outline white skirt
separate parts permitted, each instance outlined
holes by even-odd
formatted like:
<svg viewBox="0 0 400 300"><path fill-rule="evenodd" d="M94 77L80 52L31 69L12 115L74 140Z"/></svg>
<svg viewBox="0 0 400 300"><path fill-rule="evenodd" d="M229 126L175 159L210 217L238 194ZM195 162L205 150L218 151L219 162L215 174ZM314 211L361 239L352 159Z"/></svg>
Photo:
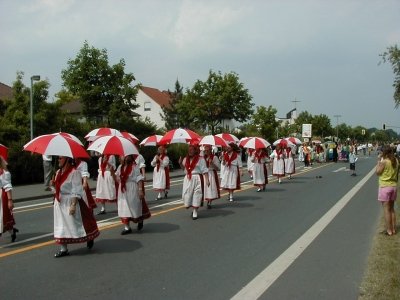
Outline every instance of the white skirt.
<svg viewBox="0 0 400 300"><path fill-rule="evenodd" d="M187 175L185 175L183 183L182 198L185 208L192 207L196 208L200 207L202 201L203 195L203 193L201 185L201 176L203 175L197 174L192 174L190 181Z"/></svg>
<svg viewBox="0 0 400 300"><path fill-rule="evenodd" d="M112 176L110 171L106 171L104 172L104 176L103 178L102 174L100 169L97 181L96 194L96 201L99 202L103 201L108 202L115 202L117 201L116 197L116 193L115 182Z"/></svg>
<svg viewBox="0 0 400 300"><path fill-rule="evenodd" d="M205 183L204 186L204 199L207 200L212 200L220 198L219 190L219 186L218 181L217 172L213 170L212 170L208 172L208 175L210 184L208 187Z"/></svg>

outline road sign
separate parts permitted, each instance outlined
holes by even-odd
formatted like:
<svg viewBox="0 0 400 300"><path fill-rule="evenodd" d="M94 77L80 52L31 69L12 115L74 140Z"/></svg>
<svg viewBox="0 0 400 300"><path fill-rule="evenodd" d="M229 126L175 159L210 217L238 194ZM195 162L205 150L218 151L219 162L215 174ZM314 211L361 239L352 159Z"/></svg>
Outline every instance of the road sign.
<svg viewBox="0 0 400 300"><path fill-rule="evenodd" d="M312 124L302 124L302 137L305 138L311 138L312 136Z"/></svg>

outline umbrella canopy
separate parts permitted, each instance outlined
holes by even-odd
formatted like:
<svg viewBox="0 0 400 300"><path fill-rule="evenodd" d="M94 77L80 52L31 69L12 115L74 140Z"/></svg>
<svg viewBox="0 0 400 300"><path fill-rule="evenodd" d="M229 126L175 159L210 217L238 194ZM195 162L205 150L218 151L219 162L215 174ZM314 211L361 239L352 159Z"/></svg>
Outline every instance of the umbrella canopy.
<svg viewBox="0 0 400 300"><path fill-rule="evenodd" d="M223 139L228 143L229 143L233 142L237 144L239 143L239 139L234 135L229 133L220 133L220 134L215 135Z"/></svg>
<svg viewBox="0 0 400 300"><path fill-rule="evenodd" d="M188 129L187 129L177 128L179 129L174 129L167 132L160 141L159 144L163 144L182 143L188 143L192 141L200 140L201 138L198 134Z"/></svg>
<svg viewBox="0 0 400 300"><path fill-rule="evenodd" d="M0 156L4 158L3 159L7 161L8 159L8 148L5 146L1 144L0 145Z"/></svg>
<svg viewBox="0 0 400 300"><path fill-rule="evenodd" d="M269 142L262 138L256 137L251 137L253 138L249 138L246 142L243 143L243 147L245 148L258 149L266 148L271 145L270 144Z"/></svg>
<svg viewBox="0 0 400 300"><path fill-rule="evenodd" d="M158 145L160 140L161 140L163 136L159 135L153 135L151 136L150 136L141 141L140 144L142 146L156 146Z"/></svg>
<svg viewBox="0 0 400 300"><path fill-rule="evenodd" d="M83 146L83 144L80 140L79 138L78 138L74 135L68 133L62 132L58 132L60 133L55 133L53 134L58 134L71 139Z"/></svg>
<svg viewBox="0 0 400 300"><path fill-rule="evenodd" d="M87 150L89 150L98 152L102 154L112 155L116 155L125 156L133 154L139 154L139 153L135 145L129 140L121 136L112 136L108 135L110 136L105 136L99 137L91 143Z"/></svg>
<svg viewBox="0 0 400 300"><path fill-rule="evenodd" d="M223 139L217 136L211 135L206 135L208 136L204 136L199 142L199 145L203 145L220 146L224 147L228 146L227 142Z"/></svg>
<svg viewBox="0 0 400 300"><path fill-rule="evenodd" d="M241 138L239 142L239 146L243 147L243 144L247 142L251 137L243 137L245 138Z"/></svg>
<svg viewBox="0 0 400 300"><path fill-rule="evenodd" d="M88 154L82 145L74 140L61 134L57 133L58 134L50 134L39 136L24 145L23 150L41 154L44 155L59 156L63 156L73 158L89 158Z"/></svg>
<svg viewBox="0 0 400 300"><path fill-rule="evenodd" d="M302 144L301 140L295 137L287 137L289 138L284 138L294 144L298 145Z"/></svg>
<svg viewBox="0 0 400 300"><path fill-rule="evenodd" d="M85 139L89 141L93 141L97 138L101 136L105 136L109 135L116 136L122 136L121 132L118 130L112 128L108 128L102 127L104 128L98 128L91 131L85 136Z"/></svg>
<svg viewBox="0 0 400 300"><path fill-rule="evenodd" d="M279 144L280 146L285 148L289 147L293 147L296 145L294 144L288 140L286 139L280 139L276 140L273 144L274 146L275 144L275 146Z"/></svg>
<svg viewBox="0 0 400 300"><path fill-rule="evenodd" d="M139 143L139 139L134 135L130 133L125 131L121 131L121 135L129 140L133 143L136 144L138 141Z"/></svg>

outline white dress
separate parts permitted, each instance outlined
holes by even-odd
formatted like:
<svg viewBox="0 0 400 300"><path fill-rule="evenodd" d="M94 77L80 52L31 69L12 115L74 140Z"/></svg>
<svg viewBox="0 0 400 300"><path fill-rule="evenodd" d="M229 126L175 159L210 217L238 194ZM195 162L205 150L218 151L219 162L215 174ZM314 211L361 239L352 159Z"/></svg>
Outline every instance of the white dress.
<svg viewBox="0 0 400 300"><path fill-rule="evenodd" d="M94 200L91 192L89 187L86 189L84 189L84 194L83 192L82 199L84 200L88 207L93 208L97 207L97 206ZM90 177L90 175L88 171L88 165L85 161L81 161L77 167L76 165L76 169L79 171L80 171L82 178L86 177L88 180Z"/></svg>
<svg viewBox="0 0 400 300"><path fill-rule="evenodd" d="M116 195L116 189L115 182L112 176L110 170L112 166L115 171L116 165L115 158L112 154L109 158L108 164L105 169L103 174L101 167L102 157L99 158L99 172L97 181L96 192L96 202L117 202Z"/></svg>
<svg viewBox="0 0 400 300"><path fill-rule="evenodd" d="M221 188L231 190L240 189L240 179L239 168L243 166L242 165L241 158L239 154L237 154L237 157L233 160L232 160L230 165L227 163L222 162L222 166L223 164L224 166L223 170L221 167L222 178L221 181ZM230 157L232 156L234 152L232 152L231 155L227 155Z"/></svg>
<svg viewBox="0 0 400 300"><path fill-rule="evenodd" d="M279 156L279 158L278 159L278 154L276 150L276 149L271 153L270 158L274 159L273 160L273 175L280 177L285 175L285 167L284 158L285 158L283 150L282 152Z"/></svg>
<svg viewBox="0 0 400 300"><path fill-rule="evenodd" d="M290 151L287 151L285 150L286 155L285 156L284 163L285 161L285 173L290 175L295 173L295 163L294 158L293 151L291 148Z"/></svg>
<svg viewBox="0 0 400 300"><path fill-rule="evenodd" d="M154 167L153 176L153 189L157 191L164 191L169 189L169 157L166 155L164 155L161 160L160 164L158 166L157 163L157 156L154 157L150 165Z"/></svg>
<svg viewBox="0 0 400 300"><path fill-rule="evenodd" d="M219 178L218 177L217 172L219 169L220 162L217 156L213 155L212 156L212 164L210 163L208 167L208 175L210 184L208 187L205 183L204 186L204 199L209 201L214 200L220 198L219 182Z"/></svg>
<svg viewBox="0 0 400 300"><path fill-rule="evenodd" d="M13 216L8 207L8 200L5 196L3 199L3 191L7 192L12 190L11 178L11 174L9 171L1 170L0 179L0 235L4 232L12 229L15 224L15 222Z"/></svg>
<svg viewBox="0 0 400 300"><path fill-rule="evenodd" d="M92 212L81 198L83 194L82 179L80 172L77 170L73 169L68 175L64 182L61 182L59 195L55 194L54 209L54 237L57 243L65 244L86 242L95 238L99 235L99 232L96 221L93 216ZM70 215L69 212L72 200L75 197L79 199L76 205L76 210L74 215ZM59 169L56 176L56 186L57 184L57 177L60 171Z"/></svg>
<svg viewBox="0 0 400 300"><path fill-rule="evenodd" d="M187 171L185 167L185 174L183 184L182 195L182 199L186 208L191 207L197 208L200 207L203 197L203 193L202 184L204 187L203 179L202 175L208 172L208 167L207 169L206 163L203 157L199 157L198 161L191 172L191 177L188 173L188 169ZM187 157L185 157L181 163L185 166L186 161Z"/></svg>
<svg viewBox="0 0 400 300"><path fill-rule="evenodd" d="M264 156L260 158L256 157L255 153L253 153L252 157L251 155L251 160L253 164L253 184L256 185L264 185L268 183L267 170L266 165L265 165L267 161L265 156Z"/></svg>
<svg viewBox="0 0 400 300"><path fill-rule="evenodd" d="M127 219L138 222L146 218L150 217L150 213L147 208L147 205L145 205L145 214L143 204L139 197L139 192L138 183L144 179L142 175L138 166L134 165L128 177L127 178L124 191L122 191L122 186L120 181L118 187L118 215L120 218ZM120 178L122 166L120 165L117 170L116 173L117 178Z"/></svg>

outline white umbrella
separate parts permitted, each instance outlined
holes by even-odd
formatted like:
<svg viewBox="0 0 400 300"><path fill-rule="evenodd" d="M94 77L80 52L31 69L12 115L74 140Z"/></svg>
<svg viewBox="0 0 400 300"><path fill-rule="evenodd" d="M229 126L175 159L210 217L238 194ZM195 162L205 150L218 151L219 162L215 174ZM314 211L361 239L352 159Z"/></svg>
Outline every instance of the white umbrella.
<svg viewBox="0 0 400 300"><path fill-rule="evenodd" d="M148 137L147 137L142 141L140 143L141 146L157 146L162 138L164 136L158 135L153 135Z"/></svg>
<svg viewBox="0 0 400 300"><path fill-rule="evenodd" d="M217 136L211 135L206 135L208 136L204 136L199 142L199 145L205 145L218 146L227 147L228 146L227 142L223 139Z"/></svg>
<svg viewBox="0 0 400 300"><path fill-rule="evenodd" d="M117 129L102 127L104 128L98 128L94 129L88 133L85 137L85 139L89 141L93 141L99 137L100 136L105 136L109 135L116 136L122 136L122 133L118 130Z"/></svg>
<svg viewBox="0 0 400 300"><path fill-rule="evenodd" d="M103 136L98 138L92 142L88 148L88 150L95 151L101 153L101 154L127 156L133 154L139 154L138 150L134 144L129 140L121 136Z"/></svg>

